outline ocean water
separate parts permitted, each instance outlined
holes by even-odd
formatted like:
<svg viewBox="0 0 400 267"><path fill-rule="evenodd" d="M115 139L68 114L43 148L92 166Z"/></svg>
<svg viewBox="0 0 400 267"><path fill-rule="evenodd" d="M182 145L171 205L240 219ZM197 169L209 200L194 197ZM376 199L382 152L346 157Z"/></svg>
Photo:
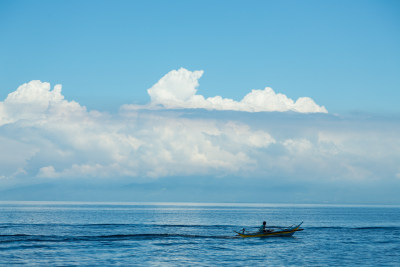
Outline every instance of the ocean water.
<svg viewBox="0 0 400 267"><path fill-rule="evenodd" d="M128 266L273 266L400 266L400 206L339 206L305 205L243 204L125 203L98 203L0 202L0 265L23 264L45 266L94 266L124 265ZM304 221L302 227L304 231L298 232L292 237L249 238L238 238L233 231L245 228L249 230L259 227L264 219L268 225L287 226Z"/></svg>

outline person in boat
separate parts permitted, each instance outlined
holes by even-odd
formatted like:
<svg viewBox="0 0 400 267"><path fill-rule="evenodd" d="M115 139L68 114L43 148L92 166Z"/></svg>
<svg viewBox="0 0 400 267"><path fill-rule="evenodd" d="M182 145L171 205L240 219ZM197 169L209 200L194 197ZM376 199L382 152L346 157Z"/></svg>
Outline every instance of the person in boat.
<svg viewBox="0 0 400 267"><path fill-rule="evenodd" d="M259 232L267 232L266 229L266 221L263 221L263 223L261 227L259 228Z"/></svg>
<svg viewBox="0 0 400 267"><path fill-rule="evenodd" d="M263 223L261 227L259 228L259 232L264 233L274 232L272 231L274 230L266 229L266 221L263 221Z"/></svg>

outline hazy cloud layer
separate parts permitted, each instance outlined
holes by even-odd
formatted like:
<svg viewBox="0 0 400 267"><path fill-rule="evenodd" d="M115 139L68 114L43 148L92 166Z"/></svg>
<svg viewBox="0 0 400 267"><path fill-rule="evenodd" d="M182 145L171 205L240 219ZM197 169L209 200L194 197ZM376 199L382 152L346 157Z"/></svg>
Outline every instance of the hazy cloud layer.
<svg viewBox="0 0 400 267"><path fill-rule="evenodd" d="M197 94L197 88L199 84L198 80L202 77L203 71L190 71L183 68L177 70L172 70L158 81L152 88L148 89L148 93L151 98L151 102L148 106L126 105L122 108L127 109L154 108L161 106L168 109L191 108L199 108L211 110L226 110L251 112L272 111L277 111L282 112L287 111L291 111L303 113L327 113L326 107L317 105L310 97L301 97L295 101L283 94L277 93L271 88L267 87L263 90L253 90L249 93L239 102L228 98L224 98L220 96L205 98L201 95Z"/></svg>
<svg viewBox="0 0 400 267"><path fill-rule="evenodd" d="M143 178L153 178L171 176L183 176L188 177L196 175L221 176L262 177L267 180L286 179L301 181L333 181L339 183L350 180L358 182L398 180L400 156L399 119L349 118L345 119L325 114L265 113L255 113L224 111L208 111L122 110L119 114L113 115L96 111L88 111L77 102L65 100L61 92L61 85L56 85L52 91L48 83L33 81L21 86L0 103L0 180L7 181L18 179L57 179L80 178L111 179L118 177ZM195 84L197 80L193 78L191 83Z"/></svg>

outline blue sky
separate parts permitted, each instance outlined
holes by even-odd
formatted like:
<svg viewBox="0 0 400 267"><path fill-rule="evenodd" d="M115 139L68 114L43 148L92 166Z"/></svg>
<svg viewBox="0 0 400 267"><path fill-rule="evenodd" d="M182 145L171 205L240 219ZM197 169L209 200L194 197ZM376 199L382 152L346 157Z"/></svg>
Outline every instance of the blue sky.
<svg viewBox="0 0 400 267"><path fill-rule="evenodd" d="M399 204L400 176L400 104L400 5L397 1L18 1L0 1L0 200L40 200L183 201Z"/></svg>
<svg viewBox="0 0 400 267"><path fill-rule="evenodd" d="M120 105L130 103L143 104L149 101L146 90L172 69L205 70L198 89L206 97L218 95L239 100L251 89L262 89L267 86L294 99L303 96L309 96L332 112L342 113L351 111L374 112L399 112L400 108L396 101L399 97L400 77L400 38L399 34L400 16L400 4L395 1L160 1L2 1L0 5L0 61L0 100L20 85L33 79L63 84L66 98L76 101L89 108L116 111Z"/></svg>

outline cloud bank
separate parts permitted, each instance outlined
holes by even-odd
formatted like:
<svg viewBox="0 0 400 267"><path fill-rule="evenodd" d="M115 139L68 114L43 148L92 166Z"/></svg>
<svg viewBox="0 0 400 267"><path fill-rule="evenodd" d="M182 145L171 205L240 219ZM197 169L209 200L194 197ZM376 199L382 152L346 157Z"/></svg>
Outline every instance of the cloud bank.
<svg viewBox="0 0 400 267"><path fill-rule="evenodd" d="M276 111L281 112L290 111L302 113L327 113L326 107L317 105L310 97L301 97L295 101L283 94L277 93L271 88L267 87L263 90L253 90L249 93L239 102L228 98L224 98L220 96L205 98L201 95L197 94L198 81L203 74L203 71L190 71L183 68L177 70L172 70L158 81L152 88L148 89L148 93L151 99L151 103L146 106L124 105L124 109L154 108L161 106L168 109L178 109L187 108L196 109L219 110L244 111L247 112Z"/></svg>
<svg viewBox="0 0 400 267"><path fill-rule="evenodd" d="M240 123L227 121L223 123L215 121L193 120L176 117L168 117L158 114L129 112L112 116L108 114L95 111L88 112L86 108L73 101L65 101L61 93L61 85L56 85L52 91L49 83L33 81L19 87L15 92L10 93L4 102L0 102L0 126L2 130L0 142L4 148L1 153L5 160L1 162L2 177L12 177L22 174L45 178L74 177L108 177L117 176L140 177L157 177L198 173L223 173L226 169L232 172L248 168L254 165L254 161L246 154L246 150L267 147L276 141L265 131L253 131L247 126ZM225 138L224 145L216 143L218 138ZM9 154L15 155L8 159Z"/></svg>
<svg viewBox="0 0 400 267"><path fill-rule="evenodd" d="M233 175L246 178L257 177L266 180L287 179L295 181L331 181L339 183L346 181L364 182L373 181L398 181L400 155L399 118L389 120L357 118L341 118L326 114L262 113L253 113L232 111L176 110L136 110L122 109L120 113L113 115L97 111L89 111L77 102L65 100L61 92L61 85L56 85L52 90L49 83L32 81L21 86L0 103L0 182L15 180L24 181L31 179L68 179L72 178L115 179L119 177L134 179L180 176L185 177L198 176L221 177ZM187 79L194 87L200 74L187 73L196 76ZM184 91L180 95L181 99L194 97ZM164 98L175 99L166 92Z"/></svg>

